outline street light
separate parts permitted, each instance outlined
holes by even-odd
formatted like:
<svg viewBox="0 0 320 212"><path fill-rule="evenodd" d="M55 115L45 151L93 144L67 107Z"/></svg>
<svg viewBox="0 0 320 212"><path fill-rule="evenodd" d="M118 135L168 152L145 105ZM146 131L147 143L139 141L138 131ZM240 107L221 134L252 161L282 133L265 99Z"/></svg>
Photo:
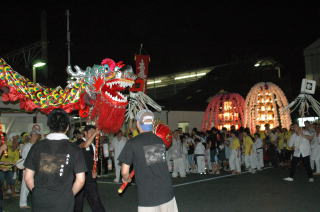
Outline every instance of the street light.
<svg viewBox="0 0 320 212"><path fill-rule="evenodd" d="M44 62L38 61L40 62L35 62L37 63L33 64L32 68L33 72L33 83L36 83L36 68L42 67L46 65L46 63Z"/></svg>
<svg viewBox="0 0 320 212"><path fill-rule="evenodd" d="M33 73L33 83L36 83L36 68L42 67L46 65L46 63L41 61L36 62L35 65L34 63L32 67ZM34 117L33 118L33 123L37 123L37 112L36 112Z"/></svg>

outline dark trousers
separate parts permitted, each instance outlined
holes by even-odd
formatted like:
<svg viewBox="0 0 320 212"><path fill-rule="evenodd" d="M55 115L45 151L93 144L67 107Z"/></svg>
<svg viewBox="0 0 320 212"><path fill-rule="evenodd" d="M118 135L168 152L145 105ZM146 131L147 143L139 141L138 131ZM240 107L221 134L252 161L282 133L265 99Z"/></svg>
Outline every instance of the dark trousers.
<svg viewBox="0 0 320 212"><path fill-rule="evenodd" d="M98 194L97 182L95 181L89 181L87 182L86 182L83 189L76 195L75 202L75 206L74 211L77 212L82 212L83 210L84 199L86 196L86 200L87 199L92 211L97 212L105 212L105 209L100 199L99 192Z"/></svg>
<svg viewBox="0 0 320 212"><path fill-rule="evenodd" d="M290 177L292 177L293 178L295 174L297 163L298 165L299 161L302 161L308 176L308 178L312 178L313 176L313 175L310 164L310 156L302 157L303 156L297 157L293 156L291 163Z"/></svg>
<svg viewBox="0 0 320 212"><path fill-rule="evenodd" d="M2 187L0 184L0 212L4 211L3 210L3 194Z"/></svg>

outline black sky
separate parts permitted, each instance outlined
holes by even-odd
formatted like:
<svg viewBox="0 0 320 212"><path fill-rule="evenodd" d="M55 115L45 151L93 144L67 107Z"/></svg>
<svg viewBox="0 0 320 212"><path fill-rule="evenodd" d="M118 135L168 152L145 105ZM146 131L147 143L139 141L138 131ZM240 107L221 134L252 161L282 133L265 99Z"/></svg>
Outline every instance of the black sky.
<svg viewBox="0 0 320 212"><path fill-rule="evenodd" d="M110 57L117 61L122 60L128 64L134 65L134 56L142 42L146 52L151 55L150 75L155 76L198 67L217 65L250 58L271 57L278 61L283 66L283 70L288 73L304 73L304 66L303 49L320 37L320 10L316 8L309 9L297 8L248 7L222 8L209 7L200 9L180 6L181 7L160 6L144 6L133 8L127 8L123 7L115 9L102 8L98 9L82 8L70 9L71 15L71 39L72 43L71 52L71 62L84 68L99 63L103 58ZM2 29L0 35L0 56L34 42L40 40L40 19L41 9L3 9L0 15L2 22ZM66 78L65 68L67 63L66 34L66 22L65 9L47 9L49 52L49 73L51 84L63 85ZM23 74L24 71L15 70Z"/></svg>

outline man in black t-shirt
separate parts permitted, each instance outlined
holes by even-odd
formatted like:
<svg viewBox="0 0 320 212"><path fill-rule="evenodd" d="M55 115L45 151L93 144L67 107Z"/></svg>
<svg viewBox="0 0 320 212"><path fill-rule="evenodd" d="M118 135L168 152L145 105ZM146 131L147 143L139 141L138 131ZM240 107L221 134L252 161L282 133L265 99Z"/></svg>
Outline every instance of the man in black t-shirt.
<svg viewBox="0 0 320 212"><path fill-rule="evenodd" d="M74 197L80 190L83 186L85 181L85 173L87 169L81 149L73 144L69 142L69 138L65 134L68 130L70 122L67 114L61 109L54 109L48 116L48 126L51 132L46 138L38 142L32 146L24 163L25 168L25 174L24 179L28 188L32 191L32 207L34 212L72 212L74 208Z"/></svg>
<svg viewBox="0 0 320 212"><path fill-rule="evenodd" d="M100 132L95 126L91 125L87 125L84 129L84 133L85 137L77 140L75 143L77 145L82 149L85 159L88 170L86 174L86 181L84 186L82 190L77 194L76 198L74 212L83 212L84 197L86 197L91 208L95 212L104 212L105 210L100 198L98 191L97 183L96 181L97 173L92 171L93 169L94 158L95 154L98 154L98 150L95 149L93 142L95 138Z"/></svg>
<svg viewBox="0 0 320 212"><path fill-rule="evenodd" d="M165 154L165 146L161 138L152 133L154 116L152 112L148 110L140 110L136 116L137 122L137 127L140 133L140 134L128 141L117 159L122 163L121 172L123 182L131 182L129 175L130 166L133 165L135 172L135 180L137 185L138 195L138 211L141 212L156 211L176 212L178 211L172 185L171 178L166 161Z"/></svg>

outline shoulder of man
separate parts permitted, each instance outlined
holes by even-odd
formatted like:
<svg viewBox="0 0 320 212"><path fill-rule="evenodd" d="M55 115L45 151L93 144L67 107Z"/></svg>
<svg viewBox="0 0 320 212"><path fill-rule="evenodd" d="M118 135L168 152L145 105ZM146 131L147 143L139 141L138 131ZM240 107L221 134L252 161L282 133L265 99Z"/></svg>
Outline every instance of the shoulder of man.
<svg viewBox="0 0 320 212"><path fill-rule="evenodd" d="M38 148L45 144L45 143L49 140L45 138L40 140L34 144L31 145L30 143L31 148L34 148L32 149L37 148Z"/></svg>

